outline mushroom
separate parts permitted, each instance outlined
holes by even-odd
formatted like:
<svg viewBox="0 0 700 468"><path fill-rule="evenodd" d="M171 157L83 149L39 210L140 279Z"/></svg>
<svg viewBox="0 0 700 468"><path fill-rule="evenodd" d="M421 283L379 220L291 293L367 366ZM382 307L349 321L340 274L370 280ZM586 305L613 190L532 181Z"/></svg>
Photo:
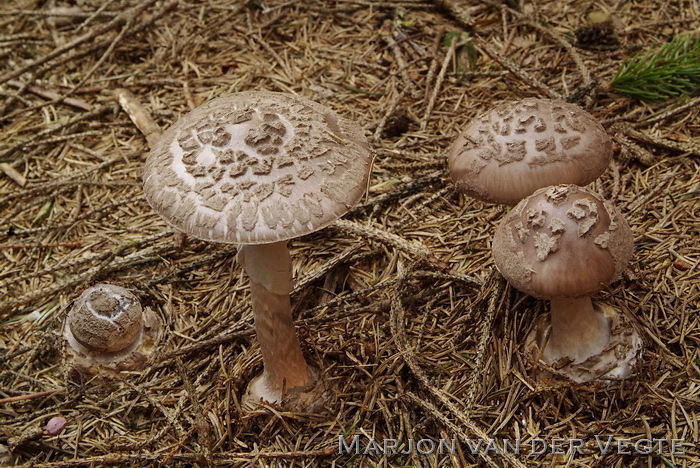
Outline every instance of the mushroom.
<svg viewBox="0 0 700 468"><path fill-rule="evenodd" d="M65 344L64 349L69 370L75 370L83 376L89 376L99 373L101 369L111 372L137 370L143 367L154 350L159 337L160 326L157 316L149 309L143 310L137 298L128 290L122 287L110 284L98 284L84 291L75 302L68 314L63 329Z"/></svg>
<svg viewBox="0 0 700 468"><path fill-rule="evenodd" d="M538 341L537 348L543 361L571 379L578 382L602 378L622 378L628 376L641 346L639 337L630 326L624 327L618 313L610 306L592 304L591 297L620 276L633 253L632 235L628 225L617 209L594 193L574 185L559 185L541 189L522 201L506 215L496 232L493 243L493 255L497 268L510 283L521 291L538 298L551 301L549 337L544 329L537 330Z"/></svg>
<svg viewBox="0 0 700 468"><path fill-rule="evenodd" d="M472 120L464 129L450 148L448 156L448 164L452 179L458 190L483 201L513 205L539 188L559 184L587 185L601 175L608 166L612 156L612 144L604 129L591 115L575 105L555 100L527 98L519 101L509 101L501 103Z"/></svg>
<svg viewBox="0 0 700 468"><path fill-rule="evenodd" d="M321 229L347 212L366 191L372 156L361 126L340 117L326 107L302 97L283 93L259 91L237 93L214 99L184 116L165 131L147 159L144 176L144 192L153 209L169 223L186 234L207 241L241 244L237 259L249 276L255 328L263 359L264 372L250 383L244 398L244 407L251 408L261 401L280 404L288 408L314 411L324 404L325 387L316 370L309 367L303 356L294 328L289 295L293 289L292 268L287 241Z"/></svg>

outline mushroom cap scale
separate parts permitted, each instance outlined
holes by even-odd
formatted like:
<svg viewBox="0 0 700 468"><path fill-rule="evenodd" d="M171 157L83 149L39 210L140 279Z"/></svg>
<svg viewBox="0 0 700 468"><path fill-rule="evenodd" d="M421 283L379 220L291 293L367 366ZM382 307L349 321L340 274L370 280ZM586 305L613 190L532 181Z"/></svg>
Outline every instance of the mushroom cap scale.
<svg viewBox="0 0 700 468"><path fill-rule="evenodd" d="M557 184L587 185L601 175L608 166L612 156L612 144L603 127L589 114L575 105L555 100L528 98L518 101L503 102L475 118L466 126L450 148L448 156L448 165L452 178L458 189L480 200L513 205L539 188Z"/></svg>
<svg viewBox="0 0 700 468"><path fill-rule="evenodd" d="M165 131L147 158L144 175L144 191L151 206L170 224L189 235L208 241L247 244L263 244L291 239L322 228L347 212L364 193L373 157L361 126L338 116L328 108L303 97L282 93L254 91L231 94L212 100L184 116Z"/></svg>
<svg viewBox="0 0 700 468"><path fill-rule="evenodd" d="M496 231L493 243L493 255L497 268L510 283L518 289L540 299L554 299L590 296L601 290L620 275L631 258L633 249L632 234L625 220L613 206L603 200L599 195L574 185L561 185L541 189L522 201L506 215Z"/></svg>

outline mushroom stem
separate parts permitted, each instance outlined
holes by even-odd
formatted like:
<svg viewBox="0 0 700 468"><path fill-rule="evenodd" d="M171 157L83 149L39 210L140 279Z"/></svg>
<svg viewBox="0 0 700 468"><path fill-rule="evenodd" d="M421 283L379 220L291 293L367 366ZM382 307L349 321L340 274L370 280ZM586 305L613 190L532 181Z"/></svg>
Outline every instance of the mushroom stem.
<svg viewBox="0 0 700 468"><path fill-rule="evenodd" d="M238 255L238 260L250 278L251 297L255 329L263 357L264 369L261 385L270 393L269 402L281 400L283 390L288 391L298 387L307 386L312 383L313 376L303 356L293 323L290 295L293 288L291 260L286 241L269 244L251 245L242 246Z"/></svg>
<svg viewBox="0 0 700 468"><path fill-rule="evenodd" d="M610 327L607 317L593 307L590 297L582 297L551 300L551 330L549 339L543 354L544 359L549 363L553 363L568 356L574 363L579 363L602 352L608 344L610 339Z"/></svg>

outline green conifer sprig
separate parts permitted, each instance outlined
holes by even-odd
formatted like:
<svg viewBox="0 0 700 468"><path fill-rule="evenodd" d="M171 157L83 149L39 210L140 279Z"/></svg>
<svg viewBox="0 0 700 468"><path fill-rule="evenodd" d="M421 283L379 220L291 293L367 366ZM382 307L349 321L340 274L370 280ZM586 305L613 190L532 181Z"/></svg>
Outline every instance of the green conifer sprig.
<svg viewBox="0 0 700 468"><path fill-rule="evenodd" d="M655 51L651 50L639 53L620 67L615 77L610 83L610 89L644 101L655 101L667 99L690 93L700 88L700 35L695 32L677 35L669 42L661 46Z"/></svg>

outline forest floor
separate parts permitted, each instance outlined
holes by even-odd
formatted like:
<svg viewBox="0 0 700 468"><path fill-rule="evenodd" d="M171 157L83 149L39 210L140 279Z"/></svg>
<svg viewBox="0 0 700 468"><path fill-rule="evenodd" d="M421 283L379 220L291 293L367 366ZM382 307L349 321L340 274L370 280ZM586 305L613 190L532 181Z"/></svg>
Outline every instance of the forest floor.
<svg viewBox="0 0 700 468"><path fill-rule="evenodd" d="M624 61L700 27L700 6L694 0L516 2L439 0L382 2L362 0L255 1L211 0L3 0L0 10L0 403L0 464L42 467L105 466L448 466L700 467L700 231L700 99L696 93L649 103L613 91L609 84ZM306 357L323 368L335 398L321 414L290 413L268 406L246 413L239 402L249 380L261 371L261 357L253 329L247 279L235 261L236 247L188 239L181 249L174 246L172 228L150 209L140 183L149 143L114 97L128 90L163 129L199 104L226 93L255 89L296 93L319 102L363 126L376 156L367 194L345 219L374 228L374 236L358 236L333 225L290 243L297 286L293 297L295 319ZM595 297L618 309L640 335L645 347L634 376L623 382L578 384L536 377L534 361L524 352L525 338L549 306L508 286L492 265L491 238L508 207L476 201L456 192L446 169L446 151L464 125L498 101L529 97L565 98L594 114L614 140L614 160L604 175L590 186L618 207L634 232L635 253L624 276ZM111 282L130 288L166 325L155 356L143 371L83 382L68 377L62 359L61 328L72 303L83 290L98 282ZM455 440L455 451L411 450L411 442ZM361 437L361 453L339 453L339 438ZM58 415L68 422L58 435L43 433L47 421ZM649 440L681 441L674 451L667 444L644 453ZM380 446L395 439L395 450L365 450L372 439ZM497 454L504 440L522 448ZM582 439L583 453L568 448Z"/></svg>

